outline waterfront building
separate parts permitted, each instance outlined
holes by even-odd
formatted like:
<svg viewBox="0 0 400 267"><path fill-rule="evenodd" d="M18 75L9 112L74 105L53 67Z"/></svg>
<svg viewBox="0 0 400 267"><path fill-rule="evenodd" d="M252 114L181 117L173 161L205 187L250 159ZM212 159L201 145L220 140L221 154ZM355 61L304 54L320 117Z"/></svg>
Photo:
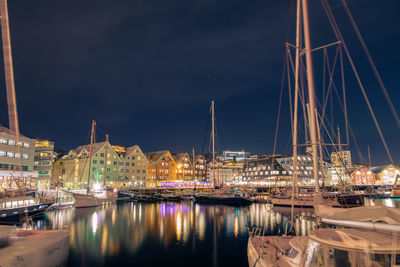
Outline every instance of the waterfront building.
<svg viewBox="0 0 400 267"><path fill-rule="evenodd" d="M139 187L141 188L146 187L146 183L147 171L149 162L147 158L138 145L133 146L125 148L124 158L125 164L125 171L127 174L129 181L129 185L135 187Z"/></svg>
<svg viewBox="0 0 400 267"><path fill-rule="evenodd" d="M34 166L34 171L38 171L37 186L40 189L48 189L50 185L52 174L53 162L54 146L54 142L48 141L50 140L45 140L35 139L35 143Z"/></svg>
<svg viewBox="0 0 400 267"><path fill-rule="evenodd" d="M105 183L111 186L127 186L129 181L126 177L124 169L124 161L113 148L109 142L101 142L99 143L94 143L92 147L92 160L90 174L91 185L97 185L102 184L104 180L105 152L107 145L107 158ZM90 145L84 145L71 150L54 164L52 183L58 182L62 183L65 188L86 188L89 171L89 157Z"/></svg>
<svg viewBox="0 0 400 267"><path fill-rule="evenodd" d="M332 152L331 155L331 162L332 166L339 167L352 168L353 166L352 167L351 151L349 150L339 150L341 151Z"/></svg>
<svg viewBox="0 0 400 267"><path fill-rule="evenodd" d="M313 172L313 164L311 155L297 155L297 165L298 185L314 185ZM292 175L293 169L293 158L291 155L286 157L281 157L275 158L279 164L286 172L286 174ZM320 176L325 177L326 179L329 165L327 161L322 161L323 165L321 169L323 171L319 171Z"/></svg>
<svg viewBox="0 0 400 267"><path fill-rule="evenodd" d="M376 182L376 175L371 169L366 166L361 165L357 167L350 170L349 171L352 178L352 181L357 185L374 185Z"/></svg>
<svg viewBox="0 0 400 267"><path fill-rule="evenodd" d="M276 157L270 156L271 157L263 158L251 161L245 164L242 175L239 179L238 184L257 186L273 186L271 185L283 186L288 184L288 181L291 181L292 170L286 170L278 161Z"/></svg>
<svg viewBox="0 0 400 267"><path fill-rule="evenodd" d="M400 169L399 167L392 164L387 164L389 165L385 165L373 167L371 169L376 175L376 184L385 185L392 185L395 183L396 177L400 175ZM399 176L399 180L400 180L400 178Z"/></svg>
<svg viewBox="0 0 400 267"><path fill-rule="evenodd" d="M177 153L172 155L177 165L176 172L176 179L179 180L185 181L189 181L193 180L193 168L188 153Z"/></svg>
<svg viewBox="0 0 400 267"><path fill-rule="evenodd" d="M197 155L196 157L195 155L194 171L193 175L194 177L194 181L197 182L206 182L207 180L207 168L206 161L203 155Z"/></svg>
<svg viewBox="0 0 400 267"><path fill-rule="evenodd" d="M18 187L15 183L12 183L13 179L18 182L19 186L22 187L36 188L36 180L38 176L37 172L33 170L35 150L35 141L23 135L19 134L19 142L17 142L15 133L5 127L0 125L0 188ZM21 171L18 166L23 166Z"/></svg>
<svg viewBox="0 0 400 267"><path fill-rule="evenodd" d="M147 175L147 187L160 187L168 183L174 184L178 182L176 178L176 173L177 165L174 159L171 154L168 150L159 151L146 153L145 154L148 160Z"/></svg>

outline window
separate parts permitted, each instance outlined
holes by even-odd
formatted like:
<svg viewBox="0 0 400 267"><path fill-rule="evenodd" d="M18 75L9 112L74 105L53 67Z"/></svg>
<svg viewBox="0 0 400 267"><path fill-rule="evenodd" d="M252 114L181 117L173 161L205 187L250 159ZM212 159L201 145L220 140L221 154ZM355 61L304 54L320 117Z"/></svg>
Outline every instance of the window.
<svg viewBox="0 0 400 267"><path fill-rule="evenodd" d="M142 169L142 173L145 173L147 171L143 170Z"/></svg>
<svg viewBox="0 0 400 267"><path fill-rule="evenodd" d="M26 154L22 154L22 158L25 159L29 159L29 156Z"/></svg>
<svg viewBox="0 0 400 267"><path fill-rule="evenodd" d="M22 156L18 153L15 153L15 158L20 158Z"/></svg>
<svg viewBox="0 0 400 267"><path fill-rule="evenodd" d="M137 173L140 173L140 170L137 170Z"/></svg>
<svg viewBox="0 0 400 267"><path fill-rule="evenodd" d="M132 160L135 160L135 156L132 156Z"/></svg>
<svg viewBox="0 0 400 267"><path fill-rule="evenodd" d="M13 140L9 140L8 144L11 145L15 145L16 143L17 142Z"/></svg>
<svg viewBox="0 0 400 267"><path fill-rule="evenodd" d="M3 144L7 144L7 139L1 138L0 139L0 143Z"/></svg>
<svg viewBox="0 0 400 267"><path fill-rule="evenodd" d="M42 170L37 173L40 175L49 174L49 171L47 170Z"/></svg>
<svg viewBox="0 0 400 267"><path fill-rule="evenodd" d="M104 160L100 160L100 164L104 165Z"/></svg>
<svg viewBox="0 0 400 267"><path fill-rule="evenodd" d="M129 162L126 162L126 166L129 166Z"/></svg>
<svg viewBox="0 0 400 267"><path fill-rule="evenodd" d="M113 165L117 165L117 162L115 161L114 160Z"/></svg>
<svg viewBox="0 0 400 267"><path fill-rule="evenodd" d="M17 142L17 145L21 147L23 146L23 143L21 142Z"/></svg>
<svg viewBox="0 0 400 267"><path fill-rule="evenodd" d="M94 167L93 166L92 171L96 171L96 167Z"/></svg>
<svg viewBox="0 0 400 267"><path fill-rule="evenodd" d="M110 168L107 168L107 172L110 172ZM109 178L109 176L106 177Z"/></svg>
<svg viewBox="0 0 400 267"><path fill-rule="evenodd" d="M2 157L6 156L7 153L4 151L0 151L0 156Z"/></svg>
<svg viewBox="0 0 400 267"><path fill-rule="evenodd" d="M135 166L135 163L133 162L132 161L131 166Z"/></svg>
<svg viewBox="0 0 400 267"><path fill-rule="evenodd" d="M100 153L100 157L104 157L104 153Z"/></svg>
<svg viewBox="0 0 400 267"><path fill-rule="evenodd" d="M12 152L7 152L7 157L12 157L10 158L14 157L14 153Z"/></svg>
<svg viewBox="0 0 400 267"><path fill-rule="evenodd" d="M93 160L93 164L97 164L97 160Z"/></svg>

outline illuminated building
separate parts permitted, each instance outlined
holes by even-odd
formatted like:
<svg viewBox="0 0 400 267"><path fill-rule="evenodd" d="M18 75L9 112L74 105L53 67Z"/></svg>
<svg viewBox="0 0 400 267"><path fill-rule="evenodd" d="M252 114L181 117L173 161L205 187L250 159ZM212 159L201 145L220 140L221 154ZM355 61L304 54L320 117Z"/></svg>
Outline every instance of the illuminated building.
<svg viewBox="0 0 400 267"><path fill-rule="evenodd" d="M207 181L207 172L206 161L203 155L199 155L195 157L194 170L194 181Z"/></svg>
<svg viewBox="0 0 400 267"><path fill-rule="evenodd" d="M134 145L126 148L124 156L125 164L125 170L126 174L131 182L131 186L136 187L146 187L146 180L147 174L148 162L147 158L138 145Z"/></svg>
<svg viewBox="0 0 400 267"><path fill-rule="evenodd" d="M224 161L242 162L246 161L250 159L250 154L249 152L241 151L223 151L222 154L221 160Z"/></svg>
<svg viewBox="0 0 400 267"><path fill-rule="evenodd" d="M171 154L168 150L163 150L165 151L160 151L145 153L148 160L147 177L147 187L160 187L162 182L176 182L177 178L176 177L176 171L177 165L174 159Z"/></svg>
<svg viewBox="0 0 400 267"><path fill-rule="evenodd" d="M353 182L357 185L374 185L376 182L376 174L369 169L368 167L364 166L359 166L359 167L349 170Z"/></svg>
<svg viewBox="0 0 400 267"><path fill-rule="evenodd" d="M7 128L0 125L0 188L15 187L15 183L11 183L13 177L18 177L21 184L19 186L36 187L36 179L38 175L33 168L34 164L35 144L34 140L19 134L19 142L17 142L15 134ZM19 169L20 163L22 166L22 173Z"/></svg>
<svg viewBox="0 0 400 267"><path fill-rule="evenodd" d="M49 189L52 174L53 160L54 146L54 142L48 141L50 140L45 140L35 139L35 147L34 166L34 170L38 172L37 187L41 189Z"/></svg>
<svg viewBox="0 0 400 267"><path fill-rule="evenodd" d="M391 164L386 165L373 167L371 169L376 175L376 184L385 185L393 185L395 181L397 176L400 176L400 168Z"/></svg>
<svg viewBox="0 0 400 267"><path fill-rule="evenodd" d="M331 154L331 162L332 166L339 167L351 168L352 167L351 152L348 150L339 150L341 151L333 152Z"/></svg>
<svg viewBox="0 0 400 267"><path fill-rule="evenodd" d="M189 155L186 153L179 153L175 154L172 154L173 157L177 165L176 172L176 178L179 180L189 181L193 179L193 171L192 164L190 160Z"/></svg>
<svg viewBox="0 0 400 267"><path fill-rule="evenodd" d="M281 166L275 157L270 156L270 157L259 159L249 162L244 165L243 175L239 184L247 184L257 186L285 185L291 176L291 171L288 171Z"/></svg>
<svg viewBox="0 0 400 267"><path fill-rule="evenodd" d="M63 183L63 186L67 188L83 188L86 186L89 173L89 157L90 145L84 145L71 150L54 164L52 183L58 182ZM105 181L107 185L126 186L130 180L126 178L124 168L124 160L116 153L111 145L107 141L107 152L106 177ZM94 143L92 147L92 159L90 175L91 184L102 184L104 178L105 154L106 142L102 142L98 143Z"/></svg>

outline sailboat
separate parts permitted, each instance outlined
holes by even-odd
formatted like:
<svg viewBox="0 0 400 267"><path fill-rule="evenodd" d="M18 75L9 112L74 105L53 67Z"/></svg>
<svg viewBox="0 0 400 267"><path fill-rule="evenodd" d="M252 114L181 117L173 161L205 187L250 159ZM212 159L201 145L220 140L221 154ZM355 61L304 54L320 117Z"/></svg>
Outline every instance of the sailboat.
<svg viewBox="0 0 400 267"><path fill-rule="evenodd" d="M315 184L314 205L315 213L321 225L331 225L350 228L346 229L331 228L314 230L307 236L249 236L247 253L249 266L253 267L282 266L353 266L398 266L400 262L399 256L400 250L398 243L398 236L400 232L400 210L388 207L362 207L346 209L334 208L326 203L322 198L319 186L319 181L317 150L317 130L315 111L315 92L314 88L308 12L308 0L297 0L297 13L296 70L298 66L298 56L300 45L299 39L300 29L300 16L303 20L303 29L307 69L307 78L309 93L309 114L310 128ZM292 208L291 217L293 226L295 194L292 186Z"/></svg>
<svg viewBox="0 0 400 267"><path fill-rule="evenodd" d="M96 122L93 119L92 123L91 136L89 156L89 167L87 185L87 194L73 193L75 200L75 207L80 208L95 207L113 203L115 203L117 197L117 193L111 188L105 186L105 182L107 166L107 155L108 139L108 135L106 136L105 149L105 158L104 175L104 179L103 188L102 192L90 192L90 183L92 155L93 150L94 130Z"/></svg>

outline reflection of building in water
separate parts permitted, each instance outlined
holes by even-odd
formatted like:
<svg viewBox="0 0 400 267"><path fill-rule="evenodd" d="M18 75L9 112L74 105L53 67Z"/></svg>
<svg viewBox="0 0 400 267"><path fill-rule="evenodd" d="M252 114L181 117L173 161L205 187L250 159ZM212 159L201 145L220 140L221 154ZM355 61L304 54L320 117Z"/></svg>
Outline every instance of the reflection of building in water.
<svg viewBox="0 0 400 267"><path fill-rule="evenodd" d="M284 234L287 226L290 221L290 217L284 215L280 212L276 211L271 205L267 204L256 204L249 207L248 218L248 226L251 228L257 228L261 229L261 232L265 234ZM312 230L315 225L314 219L307 213L302 213L297 210L297 214L295 222L295 226L296 234L305 235Z"/></svg>

